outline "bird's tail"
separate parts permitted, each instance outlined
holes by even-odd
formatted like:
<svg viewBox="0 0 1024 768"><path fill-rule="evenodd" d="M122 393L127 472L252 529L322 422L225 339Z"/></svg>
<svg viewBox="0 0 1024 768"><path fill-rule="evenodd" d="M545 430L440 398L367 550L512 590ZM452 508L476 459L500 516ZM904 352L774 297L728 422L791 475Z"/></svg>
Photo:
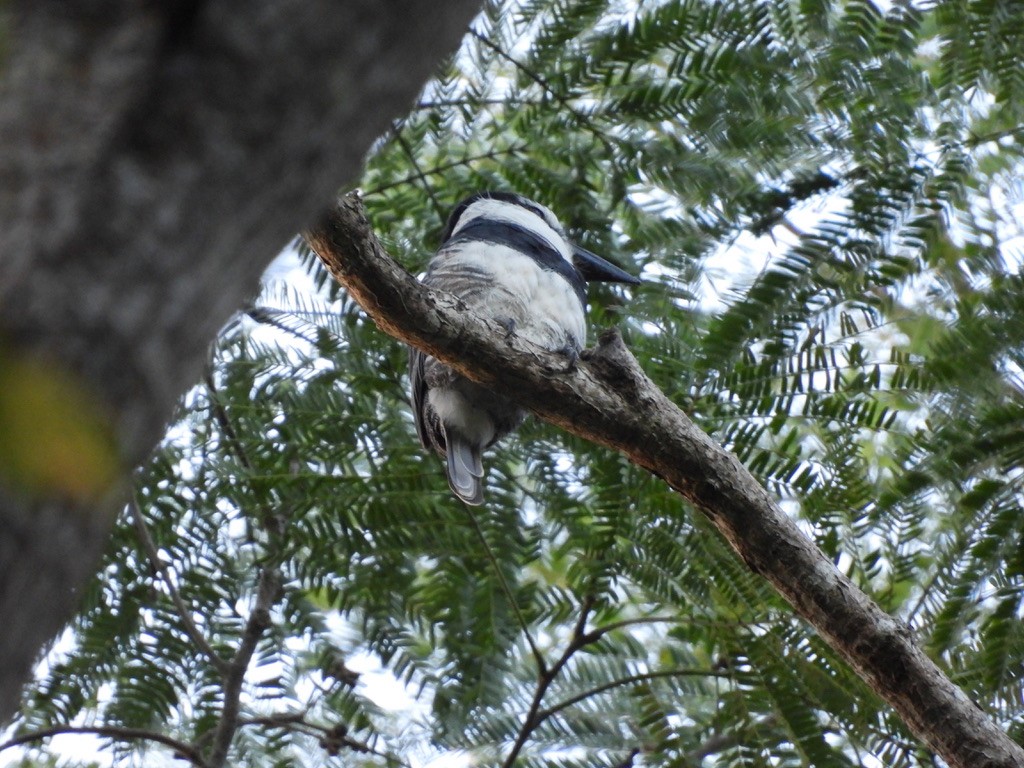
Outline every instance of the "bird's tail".
<svg viewBox="0 0 1024 768"><path fill-rule="evenodd" d="M466 504L476 506L483 503L483 469L480 447L471 443L460 435L449 432L446 436L447 477L451 491Z"/></svg>

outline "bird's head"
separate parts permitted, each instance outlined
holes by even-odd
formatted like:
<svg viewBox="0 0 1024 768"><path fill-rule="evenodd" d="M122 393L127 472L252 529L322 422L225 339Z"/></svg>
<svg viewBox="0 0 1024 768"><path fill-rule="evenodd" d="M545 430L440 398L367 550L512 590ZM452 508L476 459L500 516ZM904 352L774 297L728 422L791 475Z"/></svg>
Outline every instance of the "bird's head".
<svg viewBox="0 0 1024 768"><path fill-rule="evenodd" d="M486 229L500 228L506 237L521 236L524 242L538 239L568 262L585 281L592 281L640 284L639 280L609 261L583 248L569 239L554 213L545 206L516 193L491 191L483 191L466 198L454 209L447 223L443 237L445 242L454 237L479 233Z"/></svg>

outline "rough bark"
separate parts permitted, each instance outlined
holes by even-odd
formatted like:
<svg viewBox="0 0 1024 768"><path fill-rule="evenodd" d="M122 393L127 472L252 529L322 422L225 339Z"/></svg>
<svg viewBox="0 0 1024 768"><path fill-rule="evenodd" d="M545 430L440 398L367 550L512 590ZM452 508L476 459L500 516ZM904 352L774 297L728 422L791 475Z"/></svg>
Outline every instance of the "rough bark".
<svg viewBox="0 0 1024 768"><path fill-rule="evenodd" d="M110 423L123 469L137 465L160 438L178 396L199 377L206 349L217 330L254 290L268 261L340 185L356 178L368 147L408 106L438 60L454 49L479 1L377 0L10 0L0 14L0 366L31 359L71 381ZM100 501L18 487L0 464L0 722L11 714L19 686L39 649L69 615L77 588L92 568L120 496L110 492Z"/></svg>
<svg viewBox="0 0 1024 768"><path fill-rule="evenodd" d="M1024 750L995 725L919 648L906 625L883 612L810 541L737 459L709 438L647 378L616 332L606 333L574 370L566 371L564 358L534 346L490 322L468 313L457 297L425 288L389 257L373 235L357 196L349 195L304 237L335 277L385 332L442 360L462 374L520 402L538 416L574 434L619 451L666 482L709 518L750 568L767 579L851 666L900 714L915 734L953 766L964 768L1024 767Z"/></svg>

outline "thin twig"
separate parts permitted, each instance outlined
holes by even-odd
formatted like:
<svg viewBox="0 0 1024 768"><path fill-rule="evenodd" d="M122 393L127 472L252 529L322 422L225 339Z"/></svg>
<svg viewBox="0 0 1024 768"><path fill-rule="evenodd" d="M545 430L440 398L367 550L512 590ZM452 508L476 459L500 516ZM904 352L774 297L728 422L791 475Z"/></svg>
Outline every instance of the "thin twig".
<svg viewBox="0 0 1024 768"><path fill-rule="evenodd" d="M723 670L687 668L677 668L679 669L664 670L628 676L607 682L557 703L546 709L539 711L536 716L535 727L553 715L586 699L615 688L655 679L690 676L713 677L730 677L729 672Z"/></svg>
<svg viewBox="0 0 1024 768"><path fill-rule="evenodd" d="M432 187L428 182L425 174L418 161L416 156L408 142L402 134L402 128L400 125L395 131L395 138L403 152L411 164L416 173L416 178L422 186L441 222L444 222L446 218L446 212L435 195Z"/></svg>
<svg viewBox="0 0 1024 768"><path fill-rule="evenodd" d="M494 42L478 32L470 31L473 36L530 78L561 105L574 115L574 117L587 127L597 141L603 145L609 156L613 156L613 146L606 132L599 129L595 124L591 117L577 109L570 101L570 97L555 90L544 78L517 59Z"/></svg>
<svg viewBox="0 0 1024 768"><path fill-rule="evenodd" d="M256 474L254 465L248 456L222 402L220 401L216 384L213 378L212 371L208 370L204 378L204 382L207 388L212 413L216 422L223 434L228 446L244 469L250 474ZM260 520L266 530L274 537L280 536L284 528L284 521L280 516L264 508Z"/></svg>
<svg viewBox="0 0 1024 768"><path fill-rule="evenodd" d="M549 669L540 671L538 682L530 708L521 726L514 743L501 768L512 768L527 739L539 722L537 719L543 698L551 684L577 651L596 640L591 634L585 631L586 623L596 601L592 594L587 594L582 602L579 617L573 631L573 636L562 655Z"/></svg>
<svg viewBox="0 0 1024 768"><path fill-rule="evenodd" d="M278 712L270 715L246 718L238 718L237 723L238 727L257 725L269 727L291 728L299 726L317 730L326 730L322 727L305 721L305 712Z"/></svg>
<svg viewBox="0 0 1024 768"><path fill-rule="evenodd" d="M270 612L282 592L282 578L279 569L268 565L261 568L257 580L255 600L237 649L224 675L224 696L220 718L214 731L209 760L209 768L220 768L224 765L238 726L241 703L241 694L247 670L260 640L271 625ZM213 413L231 449L247 472L254 473L254 466L247 455L224 407L217 396L217 389L211 373L207 373L206 381ZM273 540L280 536L284 527L284 521L270 510L264 509L261 513L261 522Z"/></svg>
<svg viewBox="0 0 1024 768"><path fill-rule="evenodd" d="M526 149L525 145L514 145L507 148L493 150L477 155L465 157L425 169L416 174L412 174L388 183L364 190L365 196L369 197L393 188L409 184L424 176L438 175L457 167L466 166L481 160L494 160L505 155L514 155Z"/></svg>
<svg viewBox="0 0 1024 768"><path fill-rule="evenodd" d="M596 639L616 630L638 625L664 623L693 623L690 619L677 616L650 616L646 617L638 617L616 621L593 629L589 634Z"/></svg>
<svg viewBox="0 0 1024 768"><path fill-rule="evenodd" d="M640 754L641 750L638 748L633 748L622 762L617 764L612 768L632 768L635 758Z"/></svg>
<svg viewBox="0 0 1024 768"><path fill-rule="evenodd" d="M712 734L703 742L695 748L686 753L684 764L700 764L705 757L725 751L746 742L749 737L749 730L754 729L759 730L773 728L778 724L778 718L774 715L770 715L755 723L748 729L739 729L725 733L717 732Z"/></svg>
<svg viewBox="0 0 1024 768"><path fill-rule="evenodd" d="M547 664L529 630L529 626L519 607L518 603L501 569L498 561L487 541L482 529L472 509L464 505L471 524L474 529L493 568L501 588L509 602L538 666L538 673L542 676L546 673Z"/></svg>
<svg viewBox="0 0 1024 768"><path fill-rule="evenodd" d="M270 612L278 597L281 587L281 576L275 568L265 568L260 572L255 603L246 624L242 639L225 675L223 709L214 735L209 764L210 768L221 768L225 763L230 746L238 726L241 691L247 669L260 639L271 625Z"/></svg>
<svg viewBox="0 0 1024 768"><path fill-rule="evenodd" d="M507 106L514 105L521 106L526 105L539 106L540 102L532 99L510 98L496 98L474 99L466 98L442 99L418 102L413 109L420 111L428 111L442 108L463 107L477 108L481 106Z"/></svg>
<svg viewBox="0 0 1024 768"><path fill-rule="evenodd" d="M280 728L304 734L311 737L320 739L322 745L344 746L358 752L385 758L389 763L406 768L412 768L410 764L387 752L373 748L368 743L357 741L348 736L345 725L325 726L306 721L303 714L285 712L262 717L240 718L237 723L239 727L256 725L273 728Z"/></svg>
<svg viewBox="0 0 1024 768"><path fill-rule="evenodd" d="M122 740L143 740L161 744L174 750L175 756L186 759L196 768L210 768L199 752L190 745L161 733L138 728L107 726L57 726L17 736L0 745L0 751L59 735L76 734L97 735Z"/></svg>
<svg viewBox="0 0 1024 768"><path fill-rule="evenodd" d="M668 623L715 627L726 627L735 628L748 626L747 622L713 620L690 617L662 615L644 617L637 617L619 620L593 629L587 633L587 640L592 642L611 632L637 625Z"/></svg>
<svg viewBox="0 0 1024 768"><path fill-rule="evenodd" d="M228 662L215 651L195 622L191 613L175 586L166 563L160 558L158 550L143 517L137 493L136 493L129 508L138 537L152 566L159 574L166 586L171 600L175 607L186 633L198 649L205 655L221 675L228 671Z"/></svg>
<svg viewBox="0 0 1024 768"><path fill-rule="evenodd" d="M1020 135L1024 135L1024 127L1020 126L1013 127L985 134L977 135L971 133L968 138L955 142L960 144L969 148L975 148L982 144Z"/></svg>
<svg viewBox="0 0 1024 768"><path fill-rule="evenodd" d="M589 122L587 118L576 110L568 101L568 97L559 93L542 77L484 35L472 29L471 34L480 42L484 44L519 70L525 74L560 104L570 110L580 120Z"/></svg>

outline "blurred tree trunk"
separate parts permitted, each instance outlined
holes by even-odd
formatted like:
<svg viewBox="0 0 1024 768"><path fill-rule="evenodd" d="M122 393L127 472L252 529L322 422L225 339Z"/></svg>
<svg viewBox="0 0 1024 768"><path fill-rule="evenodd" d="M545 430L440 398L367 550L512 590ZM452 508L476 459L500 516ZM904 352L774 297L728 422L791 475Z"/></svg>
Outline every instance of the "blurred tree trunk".
<svg viewBox="0 0 1024 768"><path fill-rule="evenodd" d="M8 718L39 650L67 618L106 538L110 518L123 501L127 474L159 440L178 397L200 374L207 346L219 328L253 291L268 261L341 185L356 178L368 146L406 109L438 60L454 49L479 0L434 3L423 0L106 0L12 0L0 16L0 624L0 721Z"/></svg>

